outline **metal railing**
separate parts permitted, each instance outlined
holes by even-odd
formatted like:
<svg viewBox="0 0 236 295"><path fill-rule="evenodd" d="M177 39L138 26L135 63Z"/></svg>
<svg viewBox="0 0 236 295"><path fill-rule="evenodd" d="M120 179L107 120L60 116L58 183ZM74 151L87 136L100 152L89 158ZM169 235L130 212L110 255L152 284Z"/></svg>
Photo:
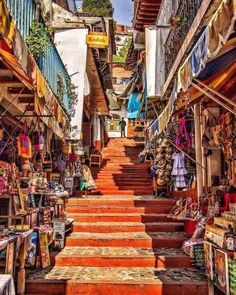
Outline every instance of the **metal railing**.
<svg viewBox="0 0 236 295"><path fill-rule="evenodd" d="M66 110L69 111L70 105L70 101L68 85L69 75L62 61L53 41L49 35L48 40L50 43L50 47L44 55L39 58L38 65L52 92L57 96L57 92L58 88L57 84L58 74L60 74L63 79L65 89L63 97L63 104ZM33 21L36 17L37 13L37 6L34 0L5 0L12 16L16 23L16 25L24 39L30 35L30 31ZM41 22L45 25L43 21Z"/></svg>
<svg viewBox="0 0 236 295"><path fill-rule="evenodd" d="M165 45L165 77L166 79L174 63L180 49L191 26L195 18L203 0L181 0L176 15L180 19L176 26L172 27L166 41Z"/></svg>

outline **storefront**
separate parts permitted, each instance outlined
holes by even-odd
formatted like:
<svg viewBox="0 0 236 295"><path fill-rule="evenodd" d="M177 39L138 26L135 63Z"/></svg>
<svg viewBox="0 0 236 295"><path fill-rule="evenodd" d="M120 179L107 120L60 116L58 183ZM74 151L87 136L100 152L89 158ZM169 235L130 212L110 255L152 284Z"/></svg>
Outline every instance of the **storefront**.
<svg viewBox="0 0 236 295"><path fill-rule="evenodd" d="M235 283L236 259L235 202L235 131L235 71L235 1L223 1L212 16L208 24L198 37L197 41L180 68L168 96L161 98L166 104L164 109L146 130L147 137L146 146L140 156L141 161L151 162L149 170L153 180L155 195L159 197L168 197L172 196L176 198L176 205L170 213L169 218L184 222L186 232L192 236L183 246L184 251L194 259L195 265L201 269L205 269L208 277L210 294L214 294L214 288L218 288L225 294L236 294ZM220 31L219 20L228 20L224 22L224 30Z"/></svg>

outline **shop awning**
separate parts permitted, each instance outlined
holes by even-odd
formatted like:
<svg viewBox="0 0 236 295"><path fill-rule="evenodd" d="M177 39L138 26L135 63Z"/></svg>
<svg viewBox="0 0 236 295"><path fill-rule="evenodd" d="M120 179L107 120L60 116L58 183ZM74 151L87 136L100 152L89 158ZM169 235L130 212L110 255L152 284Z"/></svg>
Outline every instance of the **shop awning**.
<svg viewBox="0 0 236 295"><path fill-rule="evenodd" d="M199 76L198 79L202 81L210 87L218 91L224 90L224 86L229 82L236 72L236 49L233 50L220 57L209 63ZM193 105L196 101L204 96L202 92L197 90L192 86L188 89L190 96L189 103ZM186 107L186 103L177 101L176 107L178 110L182 108Z"/></svg>

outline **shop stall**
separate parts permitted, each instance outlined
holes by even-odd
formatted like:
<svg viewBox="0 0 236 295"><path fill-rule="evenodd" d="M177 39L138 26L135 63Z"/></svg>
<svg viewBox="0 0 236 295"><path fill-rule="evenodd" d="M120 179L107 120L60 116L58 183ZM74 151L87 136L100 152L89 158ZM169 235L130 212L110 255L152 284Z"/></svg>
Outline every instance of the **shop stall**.
<svg viewBox="0 0 236 295"><path fill-rule="evenodd" d="M66 206L68 199L73 193L77 186L81 187L82 182L85 190L91 188L91 179L88 185L90 175L83 162L80 143L60 139L48 128L42 123L22 124L17 128L13 128L2 120L0 130L1 135L0 144L0 266L2 273L11 275L16 284L18 294L24 294L25 284L25 268L44 268L51 265L51 252L61 250L65 244L65 237L72 230L73 220L66 217Z"/></svg>

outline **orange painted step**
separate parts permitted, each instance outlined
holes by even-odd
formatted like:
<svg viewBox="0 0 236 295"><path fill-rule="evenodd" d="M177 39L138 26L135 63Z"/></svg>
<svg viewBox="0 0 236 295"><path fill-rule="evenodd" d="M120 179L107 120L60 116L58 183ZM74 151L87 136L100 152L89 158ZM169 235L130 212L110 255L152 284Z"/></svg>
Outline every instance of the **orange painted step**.
<svg viewBox="0 0 236 295"><path fill-rule="evenodd" d="M110 206L108 205L117 206L132 206L139 207L167 205L175 206L175 200L171 199L161 199L145 198L133 196L116 196L118 197L110 196L93 196L95 197L83 198L69 198L68 201L68 205L78 205L76 206L83 205L89 206L98 205L103 205Z"/></svg>
<svg viewBox="0 0 236 295"><path fill-rule="evenodd" d="M200 295L198 294L207 295L208 293L207 282L205 277L201 272L191 269L182 270L177 268L165 270L146 267L147 268L133 268L117 267L113 268L79 267L58 267L50 268L43 270L36 274L31 274L26 281L26 294L28 294L74 295L148 295L152 294L159 295Z"/></svg>
<svg viewBox="0 0 236 295"><path fill-rule="evenodd" d="M138 196L143 195L152 195L153 191L149 189L144 191L145 190L119 190L103 189L104 190L99 190L102 195L113 195L117 196L122 195L128 195L132 196L134 195Z"/></svg>
<svg viewBox="0 0 236 295"><path fill-rule="evenodd" d="M107 190L123 190L130 191L128 190L138 191L136 190L144 192L145 191L152 192L153 190L152 188L148 188L148 185L140 186L142 185L132 185L132 183L131 182L129 186L121 185L109 185L105 184L101 186L97 185L97 189L102 191Z"/></svg>
<svg viewBox="0 0 236 295"><path fill-rule="evenodd" d="M111 187L115 188L116 187L120 188L118 187L139 188L145 188L145 189L149 187L149 188L152 187L152 182L148 181L149 182L141 181L143 182L136 181L138 182L128 181L122 181L100 180L95 180L96 185L98 189L100 189L105 186Z"/></svg>
<svg viewBox="0 0 236 295"><path fill-rule="evenodd" d="M121 174L106 174L108 175L102 174L104 175L97 175L95 178L95 180L106 180L125 181L129 181L131 184L134 181L147 181L151 182L151 178L148 176L146 177L141 174L139 175L132 176L131 180L127 175Z"/></svg>
<svg viewBox="0 0 236 295"><path fill-rule="evenodd" d="M128 207L120 206L111 206L113 205L107 206L101 206L103 205L97 206L82 206L72 205L68 207L66 211L69 213L140 213L145 214L154 213L158 214L159 213L164 213L168 214L171 210L172 206L168 205L152 206L141 207L137 207L127 206Z"/></svg>
<svg viewBox="0 0 236 295"><path fill-rule="evenodd" d="M99 247L139 247L137 248L143 247L147 248L154 247L162 247L181 248L183 243L189 236L183 233L172 232L166 233L167 232L149 233L138 232L104 233L86 233L72 233L66 240L66 246Z"/></svg>
<svg viewBox="0 0 236 295"><path fill-rule="evenodd" d="M85 213L68 213L68 217L70 218L74 218L75 223L76 222L142 222L146 223L151 222L161 222L170 221L166 214L148 214L128 213L105 213L101 214L91 213L93 214Z"/></svg>
<svg viewBox="0 0 236 295"><path fill-rule="evenodd" d="M156 232L154 231L162 232L166 232L183 231L184 227L183 223L172 222L174 223L168 222L162 222L148 223L144 224L136 222L118 222L98 222L94 223L88 222L75 222L73 226L73 232L95 232L99 233L132 232Z"/></svg>
<svg viewBox="0 0 236 295"><path fill-rule="evenodd" d="M84 247L65 247L59 254L55 256L55 266L71 266L104 267L154 267L169 268L173 267L184 268L188 268L192 266L192 262L190 257L184 254L183 250L176 249L170 248L172 249L160 248L153 249L143 248L135 248L127 247L123 248L113 247L107 247L103 248L95 247L88 248Z"/></svg>

